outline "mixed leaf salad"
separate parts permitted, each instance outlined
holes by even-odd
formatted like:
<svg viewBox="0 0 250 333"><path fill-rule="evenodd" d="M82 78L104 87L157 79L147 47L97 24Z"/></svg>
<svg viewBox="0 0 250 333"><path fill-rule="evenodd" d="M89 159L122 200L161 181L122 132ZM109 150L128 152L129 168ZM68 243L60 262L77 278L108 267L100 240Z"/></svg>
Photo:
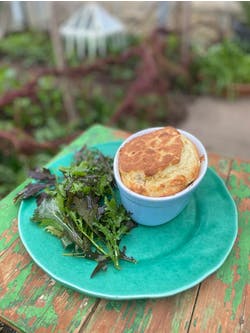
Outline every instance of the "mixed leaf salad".
<svg viewBox="0 0 250 333"><path fill-rule="evenodd" d="M18 202L31 197L36 197L37 206L31 219L33 222L37 223L48 232L61 239L62 244L65 249L70 249L64 254L86 258L97 262L97 264L90 277L92 277L101 270L106 270L110 261L116 269L120 269L120 260L124 260L136 263L135 259L126 255L126 247L120 248L120 242L123 236L127 234L136 224L131 218L129 214L119 202L116 193L112 165L113 162L111 158L103 155L100 151L89 149L85 146L76 153L70 166L59 168L60 175L53 174L48 168L37 169L31 172L29 176L36 180L29 184L15 197L14 202Z"/></svg>

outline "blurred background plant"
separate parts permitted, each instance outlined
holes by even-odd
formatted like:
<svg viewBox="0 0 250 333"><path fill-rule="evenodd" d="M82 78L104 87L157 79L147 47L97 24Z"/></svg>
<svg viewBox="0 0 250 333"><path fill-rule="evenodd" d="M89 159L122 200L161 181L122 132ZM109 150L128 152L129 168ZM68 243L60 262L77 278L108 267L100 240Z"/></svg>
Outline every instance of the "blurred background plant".
<svg viewBox="0 0 250 333"><path fill-rule="evenodd" d="M26 31L21 33L14 33L7 35L1 40L0 47L0 51L1 61L12 62L18 62L18 64L23 66L27 68L33 65L54 65L53 52L52 46L48 34L44 32L34 31Z"/></svg>
<svg viewBox="0 0 250 333"><path fill-rule="evenodd" d="M0 130L1 141L0 146L0 196L5 195L25 178L29 169L46 163L56 151L68 142L67 138L72 138L88 127L96 123L109 124L111 117L119 107L126 96L129 85L136 79L138 69L143 59L143 51L146 47L143 40L132 36L129 40L128 50L138 47L138 54L132 55L123 61L112 64L103 64L98 71L94 71L83 77L75 77L71 87L78 119L69 122L65 110L59 77L51 75L42 76L38 79L35 94L27 94L23 97L15 96L11 103L4 104L1 109ZM49 38L46 34L29 31L8 36L2 39L0 50L1 57L0 74L0 93L3 97L5 93L18 91L24 87L27 82L32 79L38 68L53 66L54 61ZM128 117L127 114L122 114L113 125L132 131L152 125L158 125L170 122L175 123L183 116L182 109L175 106L174 100L178 100L174 93L175 87L177 91L186 79L180 76L168 79L172 86L172 96L164 94L159 95L157 91L144 91L144 82L142 77L142 88L132 103L136 103L137 110ZM178 52L178 35L171 34L168 38L170 47L166 50L166 59L174 59L173 54ZM81 65L80 61L71 57L68 62L69 69ZM28 135L25 139L26 148L24 152L21 146L17 146L16 139L22 142L24 133ZM37 144L36 149L29 154L26 153L34 139ZM43 142L49 142L55 149L41 149ZM108 56L120 57L117 51L111 49ZM170 109L176 107L176 112ZM33 40L31 48L28 46Z"/></svg>
<svg viewBox="0 0 250 333"><path fill-rule="evenodd" d="M243 49L239 44L232 40L225 39L219 43L213 45L203 54L197 55L193 68L195 74L197 78L197 83L194 90L201 94L213 94L219 96L226 95L232 97L236 95L235 84L250 84L250 54Z"/></svg>

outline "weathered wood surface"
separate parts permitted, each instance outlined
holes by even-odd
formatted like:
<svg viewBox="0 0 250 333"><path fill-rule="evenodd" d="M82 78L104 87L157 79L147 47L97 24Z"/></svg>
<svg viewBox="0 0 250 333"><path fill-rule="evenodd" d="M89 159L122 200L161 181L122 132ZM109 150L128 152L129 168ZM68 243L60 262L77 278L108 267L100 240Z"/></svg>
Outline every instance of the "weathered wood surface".
<svg viewBox="0 0 250 333"><path fill-rule="evenodd" d="M202 283L194 311L191 328L191 332L250 332L250 277L249 266L250 242L250 163L234 160L231 164L230 170L227 179L227 185L237 205L239 217L239 230L237 239L230 255L220 269L208 279Z"/></svg>
<svg viewBox="0 0 250 333"><path fill-rule="evenodd" d="M17 207L13 206L12 199L20 187L0 202L0 319L22 332L31 333L100 332L104 333L119 332L214 332L250 332L250 299L249 295L250 287L249 261L250 209L250 163L224 158L218 155L209 154L209 163L225 181L236 202L239 213L239 233L234 248L224 264L219 270L197 286L175 296L155 300L111 301L98 299L80 294L57 283L34 264L25 250L18 236L17 219ZM95 126L71 144L65 151L74 149L85 143L92 144L113 140L126 137L127 133L113 130L99 126Z"/></svg>

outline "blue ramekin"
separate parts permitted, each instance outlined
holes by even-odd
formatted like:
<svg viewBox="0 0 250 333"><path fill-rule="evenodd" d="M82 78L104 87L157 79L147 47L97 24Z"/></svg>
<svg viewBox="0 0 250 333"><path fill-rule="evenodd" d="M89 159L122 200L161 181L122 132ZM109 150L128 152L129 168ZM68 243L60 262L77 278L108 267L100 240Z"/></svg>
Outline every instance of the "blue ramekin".
<svg viewBox="0 0 250 333"><path fill-rule="evenodd" d="M192 141L196 146L201 158L201 165L199 174L196 180L183 190L173 195L162 197L148 197L134 192L124 185L121 179L118 166L118 158L120 149L128 142L138 136L146 134L161 128L163 127L158 127L156 128L149 128L138 132L128 137L122 144L117 151L114 160L113 169L114 167L114 176L120 193L121 201L127 211L129 211L132 215L133 220L140 224L150 226L155 226L163 224L175 218L186 206L190 200L193 193L199 185L205 174L207 169L208 161L206 149L200 141L193 135L183 130L178 129L178 131Z"/></svg>

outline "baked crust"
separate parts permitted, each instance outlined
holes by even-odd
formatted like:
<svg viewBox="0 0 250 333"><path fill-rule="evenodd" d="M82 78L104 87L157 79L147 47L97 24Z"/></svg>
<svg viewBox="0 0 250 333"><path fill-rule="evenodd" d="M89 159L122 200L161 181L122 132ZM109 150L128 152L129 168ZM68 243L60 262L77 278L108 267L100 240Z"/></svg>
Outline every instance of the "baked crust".
<svg viewBox="0 0 250 333"><path fill-rule="evenodd" d="M169 196L178 192L184 189L197 178L200 168L200 158L196 147L192 142L173 127L166 127L146 134L136 137L124 145L119 152L119 169L122 182L130 189L135 192L146 196L155 197Z"/></svg>

